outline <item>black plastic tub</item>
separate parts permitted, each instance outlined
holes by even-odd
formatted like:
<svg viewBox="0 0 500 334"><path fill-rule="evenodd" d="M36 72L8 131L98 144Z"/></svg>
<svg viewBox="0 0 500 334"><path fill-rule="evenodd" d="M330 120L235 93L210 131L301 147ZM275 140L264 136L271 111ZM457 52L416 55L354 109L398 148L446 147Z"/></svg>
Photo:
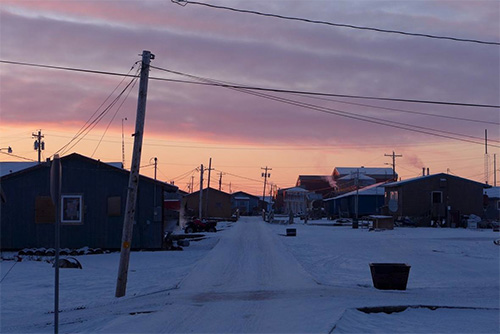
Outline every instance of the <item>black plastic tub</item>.
<svg viewBox="0 0 500 334"><path fill-rule="evenodd" d="M382 290L406 290L409 274L411 266L404 263L370 263L370 269L372 277L374 288Z"/></svg>

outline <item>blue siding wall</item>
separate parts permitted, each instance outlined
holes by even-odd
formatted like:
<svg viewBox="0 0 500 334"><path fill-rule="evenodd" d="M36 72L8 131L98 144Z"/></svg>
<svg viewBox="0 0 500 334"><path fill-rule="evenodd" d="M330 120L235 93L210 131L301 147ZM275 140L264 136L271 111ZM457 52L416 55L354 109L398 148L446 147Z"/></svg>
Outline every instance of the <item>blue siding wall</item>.
<svg viewBox="0 0 500 334"><path fill-rule="evenodd" d="M129 172L77 155L62 158L62 195L83 195L83 223L78 225L61 225L61 247L76 248L87 246L93 248L120 249L129 174ZM50 164L43 164L23 171L3 177L1 183L7 202L1 204L1 249L20 249L30 247L54 247L54 224L46 223L35 223L35 201L38 196L50 196ZM163 184L141 176L139 185L132 248L139 249L161 249L163 234L163 223L161 217L155 217L154 212L155 205L161 208L163 201ZM121 197L121 216L108 216L108 201L108 197Z"/></svg>

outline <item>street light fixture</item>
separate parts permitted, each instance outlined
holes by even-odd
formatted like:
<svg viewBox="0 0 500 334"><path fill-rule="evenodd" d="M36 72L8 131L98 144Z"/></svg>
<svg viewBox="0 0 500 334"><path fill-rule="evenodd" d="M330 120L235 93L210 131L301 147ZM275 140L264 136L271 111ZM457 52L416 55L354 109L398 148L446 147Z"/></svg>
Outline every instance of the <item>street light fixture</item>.
<svg viewBox="0 0 500 334"><path fill-rule="evenodd" d="M11 154L13 151L11 147L10 146L7 148L0 148L0 152L2 150L7 150L7 153Z"/></svg>

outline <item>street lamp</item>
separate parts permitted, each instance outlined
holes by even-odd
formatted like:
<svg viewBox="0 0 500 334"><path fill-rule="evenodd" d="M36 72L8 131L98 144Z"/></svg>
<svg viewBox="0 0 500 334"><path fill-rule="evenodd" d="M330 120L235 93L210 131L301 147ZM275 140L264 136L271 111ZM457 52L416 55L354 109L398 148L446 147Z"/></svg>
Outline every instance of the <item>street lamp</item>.
<svg viewBox="0 0 500 334"><path fill-rule="evenodd" d="M11 147L10 146L7 148L0 148L0 152L2 150L7 150L7 153L11 154L13 151Z"/></svg>

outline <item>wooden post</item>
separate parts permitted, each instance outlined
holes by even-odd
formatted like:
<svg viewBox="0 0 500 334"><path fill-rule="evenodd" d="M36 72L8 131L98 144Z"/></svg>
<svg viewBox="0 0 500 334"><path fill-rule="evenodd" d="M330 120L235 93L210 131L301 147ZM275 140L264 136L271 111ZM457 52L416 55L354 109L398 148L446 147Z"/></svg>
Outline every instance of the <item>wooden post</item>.
<svg viewBox="0 0 500 334"><path fill-rule="evenodd" d="M120 260L115 297L120 297L125 296L129 262L133 231L133 224L135 216L135 211L138 185L139 181L139 172L141 156L143 136L145 118L147 94L150 60L154 59L154 55L147 51L143 51L142 56L142 62L138 100L136 122L136 129L134 135L134 147L128 186L126 207L123 227Z"/></svg>
<svg viewBox="0 0 500 334"><path fill-rule="evenodd" d="M198 214L200 221L201 221L203 217L202 213L203 209L203 198L202 200L203 194L203 177L204 169L203 164L201 164L200 171L200 183L199 202L199 216Z"/></svg>
<svg viewBox="0 0 500 334"><path fill-rule="evenodd" d="M208 175L207 182L207 193L205 197L205 210L204 212L208 219L209 216L209 199L210 185L211 173L212 167L211 169L212 162L212 158L210 158L209 161Z"/></svg>

